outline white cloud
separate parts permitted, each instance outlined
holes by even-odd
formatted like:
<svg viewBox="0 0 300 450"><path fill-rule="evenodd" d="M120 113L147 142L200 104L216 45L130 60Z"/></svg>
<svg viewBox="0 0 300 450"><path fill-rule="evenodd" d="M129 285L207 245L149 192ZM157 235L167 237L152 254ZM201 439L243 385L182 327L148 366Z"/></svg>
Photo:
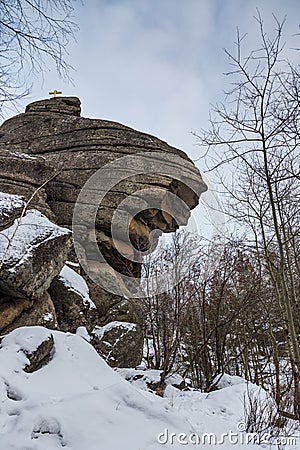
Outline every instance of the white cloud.
<svg viewBox="0 0 300 450"><path fill-rule="evenodd" d="M43 87L37 79L31 97L23 102L23 106L30 101L47 97L48 91L58 87L66 95L76 95L82 99L83 115L114 120L155 135L188 152L192 157L196 157L198 149L189 131L199 129L207 125L209 105L220 98L229 81L221 74L229 68L222 48L233 48L236 25L244 33L248 33L246 48L256 47L257 35L253 18L258 5L268 29L274 29L273 13L281 19L286 13L288 17L286 30L288 54L295 55L290 48L296 45L295 33L299 32L298 21L298 0L268 0L225 0L188 0L184 2L180 0L89 0L83 5L77 4L77 17L81 30L77 37L77 43L70 47L70 60L77 71L74 76L75 87L60 81L54 71L46 74Z"/></svg>

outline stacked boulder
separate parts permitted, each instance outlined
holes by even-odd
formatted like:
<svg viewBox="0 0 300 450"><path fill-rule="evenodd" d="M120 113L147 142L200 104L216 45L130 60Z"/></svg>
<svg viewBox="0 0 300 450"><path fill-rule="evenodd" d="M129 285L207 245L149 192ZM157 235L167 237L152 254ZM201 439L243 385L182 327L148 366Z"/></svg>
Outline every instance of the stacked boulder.
<svg viewBox="0 0 300 450"><path fill-rule="evenodd" d="M0 333L3 334L17 327L27 325L42 325L55 328L57 324L56 312L52 301L47 291L53 280L60 272L66 261L72 243L70 230L60 227L53 223L37 209L27 209L27 204L23 197L5 193L0 193L0 226L1 230L0 239Z"/></svg>
<svg viewBox="0 0 300 450"><path fill-rule="evenodd" d="M150 201L145 200L144 210L134 216L130 215L130 204L127 205L129 238L140 248L147 249L150 245L150 235L156 228L160 232L174 232L179 225L187 223L190 212L198 203L200 194L206 190L198 170L183 152L154 137L134 130L121 124L104 120L80 117L81 108L79 99L75 97L58 97L29 104L25 112L9 119L0 128L0 265L0 334L22 325L42 325L67 331L75 332L78 327L85 326L93 336L94 345L104 356L106 351L114 366L124 365L119 344L115 356L112 349L100 342L103 336L109 333L115 340L119 331L124 339L124 352L126 352L126 339L132 353L138 356L129 363L137 365L141 358L142 336L140 328L139 301L131 299L122 277L116 277L116 272L132 277L139 277L142 261L132 258L132 247L121 240L118 244L122 250L121 255L111 235L111 221L117 207L129 196L147 187ZM176 169L181 174L177 179L158 173L133 174L121 182L117 182L104 197L98 209L95 222L95 233L97 245L108 263L98 270L103 277L114 284L114 289L109 292L90 279L81 268L72 244L72 222L75 204L83 187L93 174L104 166L126 155L134 155L142 153L163 153L169 156L179 156L183 164ZM187 205L179 214L180 224L167 212L168 192L181 199ZM158 207L151 208L151 188ZM82 232L89 246L89 233L83 228ZM113 174L109 172L107 182L111 182ZM103 333L98 330L111 324ZM132 351L135 342L136 352Z"/></svg>

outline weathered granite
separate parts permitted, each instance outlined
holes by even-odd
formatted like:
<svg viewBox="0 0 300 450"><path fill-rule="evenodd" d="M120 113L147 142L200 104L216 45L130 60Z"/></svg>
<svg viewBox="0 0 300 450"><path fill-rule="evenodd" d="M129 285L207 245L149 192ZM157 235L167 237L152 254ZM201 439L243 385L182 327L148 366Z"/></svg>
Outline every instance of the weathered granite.
<svg viewBox="0 0 300 450"><path fill-rule="evenodd" d="M98 209L95 223L97 244L108 264L97 268L99 275L114 287L114 293L108 292L93 282L84 274L89 287L90 295L97 308L96 315L93 319L83 310L78 297L66 292L66 301L59 292L59 281L56 277L70 252L70 236L61 238L61 242L48 240L33 247L31 259L25 258L26 264L13 263L16 270L2 264L0 272L0 287L3 297L18 297L16 310L6 300L3 304L3 326L7 323L9 316L19 320L19 316L37 307L45 292L49 287L54 302L59 326L74 331L77 325L86 325L88 329L95 324L102 325L115 320L139 323L140 319L138 301L128 298L128 284L122 280L121 273L132 279L141 275L141 257L131 260L139 251L154 247L160 233L173 231L187 223L191 211L198 203L200 194L207 189L198 170L185 153L150 135L137 131L118 123L100 119L88 119L80 116L81 109L80 100L75 97L57 97L28 104L25 112L5 121L0 128L0 188L4 193L21 195L26 203L30 198L29 208L35 208L57 224L68 228L72 226L74 206L85 183L98 169L127 155L150 154L153 161L153 171L145 173L143 161L137 164L141 174L136 174L136 168L126 167L127 178L120 183L113 170L103 174L103 184L115 181L114 186L105 195ZM165 163L155 154L170 157L180 157L180 164L175 165L176 177L159 173L156 163ZM111 222L116 209L128 196L132 196L126 206L122 206L116 229L116 239L112 239ZM0 226L4 230L11 225L21 212L21 206L18 210L0 218ZM81 254L83 261L92 242L90 232L83 223L80 231L86 240ZM178 206L175 220L167 211L174 208L169 192L185 202L185 206ZM124 229L128 229L131 244L124 243ZM137 214L134 210L138 199L143 209ZM101 194L95 186L91 191L96 196ZM147 195L140 196L140 192L147 188ZM72 260L76 263L76 255L72 254ZM69 312L73 319L67 320ZM81 207L85 214L85 205ZM122 249L122 256L118 249ZM123 351L127 351L124 344Z"/></svg>

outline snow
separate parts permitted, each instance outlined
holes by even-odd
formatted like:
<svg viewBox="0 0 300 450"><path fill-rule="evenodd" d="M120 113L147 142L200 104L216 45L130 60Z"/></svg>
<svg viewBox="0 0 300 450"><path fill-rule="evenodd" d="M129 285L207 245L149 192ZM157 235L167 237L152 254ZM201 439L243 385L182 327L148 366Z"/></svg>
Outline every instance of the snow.
<svg viewBox="0 0 300 450"><path fill-rule="evenodd" d="M148 384L154 385L160 382L160 376L162 371L153 369L145 370L137 370L130 368L119 368L114 370L121 375L125 379L131 383L134 387L140 389L144 391L150 391Z"/></svg>
<svg viewBox="0 0 300 450"><path fill-rule="evenodd" d="M16 208L24 207L25 206L25 202L23 197L16 195L5 193L0 192L0 211L2 215L2 209L8 209L11 211Z"/></svg>
<svg viewBox="0 0 300 450"><path fill-rule="evenodd" d="M40 343L50 338L51 336L51 331L43 327L35 326L37 327L28 327L18 328L14 330L7 335L2 338L1 345L1 350L11 350L19 352L22 350L29 354L33 353L38 347Z"/></svg>
<svg viewBox="0 0 300 450"><path fill-rule="evenodd" d="M169 385L165 391L165 397L168 398L174 409L181 412L184 415L193 423L198 432L214 433L219 436L230 429L236 432L236 425L242 421L244 417L244 395L246 391L246 383L232 386L231 387L209 393L204 393L197 391L180 391Z"/></svg>
<svg viewBox="0 0 300 450"><path fill-rule="evenodd" d="M82 297L83 303L91 309L95 309L96 307L89 295L89 290L87 285L84 279L79 274L69 267L65 265L59 275L60 279L69 291L72 291Z"/></svg>
<svg viewBox="0 0 300 450"><path fill-rule="evenodd" d="M25 153L14 151L15 152L10 152L10 155L15 156L18 158L23 159L36 160L36 157L33 156ZM44 159L44 157L41 158Z"/></svg>
<svg viewBox="0 0 300 450"><path fill-rule="evenodd" d="M88 342L92 341L91 340L91 337L88 332L86 328L87 327L81 326L79 327L78 327L76 331L76 335L80 336L81 337L87 341Z"/></svg>
<svg viewBox="0 0 300 450"><path fill-rule="evenodd" d="M28 374L21 370L26 359L20 349L24 343L29 348L33 348L48 335L49 331L38 327L23 327L7 337L0 350L0 448L4 450L59 450L63 447L74 450L136 450L141 449L154 450L159 448L155 437L166 427L190 432L191 427L187 420L176 412L169 404L167 400L137 390L115 372L101 359L92 346L79 336L68 333L52 331L55 343L55 349L52 359L48 365L33 373ZM164 447L170 449L175 447L168 445Z"/></svg>
<svg viewBox="0 0 300 450"><path fill-rule="evenodd" d="M277 450L283 448L286 450L300 449L300 434L298 431L294 436L289 436L291 445L286 445L281 447L274 443L267 434L268 430L262 426L262 434L256 436L257 442L253 441L251 435L246 433L245 403L249 397L249 392L256 398L260 399L260 404L265 404L265 401L270 399L265 391L259 387L251 383L246 383L244 379L242 383L233 380L228 386L216 391L208 393L204 393L197 391L180 391L169 384L165 391L165 398L168 398L172 407L185 417L193 426L197 432L197 436L192 436L192 443L185 448L193 448L196 446L195 441L203 449L208 450L212 448L226 448L226 450L233 450L239 448L247 448L247 450L255 450L262 449ZM169 443L171 438L170 432L164 432L161 442L165 441L167 435ZM283 432L280 438L284 443L286 439ZM227 375L225 377L228 381L231 376ZM258 444L260 438L263 441ZM175 436L178 438L178 431ZM190 435L185 440L189 440Z"/></svg>
<svg viewBox="0 0 300 450"><path fill-rule="evenodd" d="M14 331L2 339L0 350L0 448L4 450L60 450L64 448L72 450L148 450L194 448L210 449L215 448L233 450L245 446L230 443L225 440L224 445L212 445L207 442L209 435L201 445L178 443L190 439L195 439L196 435L203 437L203 433L213 433L220 439L221 433L237 432L239 437L244 435L242 429L244 418L244 395L249 387L245 381L238 383L226 376L227 386L219 390L208 393L202 393L198 391L180 391L169 385L165 392L165 399L141 390L132 385L111 369L84 338L85 333L81 326L76 335L57 331L51 331L41 327L23 327ZM49 338L51 332L54 338L54 351L49 363L36 372L26 374L22 369L28 361L23 351L31 352L38 347L41 342ZM268 449L277 450L278 446L248 444L244 447L248 450ZM298 444L285 446L285 450L300 449L300 440ZM250 384L250 388L260 396L261 392L257 386Z"/></svg>
<svg viewBox="0 0 300 450"><path fill-rule="evenodd" d="M69 266L73 267L80 268L80 264L72 261L66 261L66 264Z"/></svg>
<svg viewBox="0 0 300 450"><path fill-rule="evenodd" d="M96 336L97 338L102 339L105 333L111 330L116 328L120 328L124 330L124 332L122 336L128 332L133 331L137 328L137 325L133 323L127 322L113 321L109 323L102 327L97 326L93 329L92 334Z"/></svg>
<svg viewBox="0 0 300 450"><path fill-rule="evenodd" d="M49 312L47 313L46 313L42 316L43 320L47 322L48 321L52 321L53 319L53 314Z"/></svg>
<svg viewBox="0 0 300 450"><path fill-rule="evenodd" d="M150 369L144 370L146 369L121 368L117 368L113 370L115 370L124 378L128 381L134 386L139 389L152 392L154 387L160 382L161 378L162 370ZM185 380L178 374L173 374L166 377L165 382L166 385L174 385L179 386L184 380L188 385L186 378Z"/></svg>
<svg viewBox="0 0 300 450"><path fill-rule="evenodd" d="M245 383L245 381L242 377L236 376L231 376L227 374L222 374L224 375L219 375L215 377L212 383L217 389L221 389L225 388L229 386L237 385L238 384Z"/></svg>
<svg viewBox="0 0 300 450"><path fill-rule="evenodd" d="M25 204L24 198L21 197L21 196L4 193L0 192L0 216L9 218L9 217L13 212L16 209L24 208Z"/></svg>
<svg viewBox="0 0 300 450"><path fill-rule="evenodd" d="M22 264L23 261L31 257L33 250L40 245L42 241L44 242L70 233L70 230L57 226L47 219L43 214L36 210L32 209L27 211L21 219L16 219L11 227L8 228L1 232L0 239L0 261L5 257L5 262L12 264L16 265L8 270L13 271L15 266Z"/></svg>

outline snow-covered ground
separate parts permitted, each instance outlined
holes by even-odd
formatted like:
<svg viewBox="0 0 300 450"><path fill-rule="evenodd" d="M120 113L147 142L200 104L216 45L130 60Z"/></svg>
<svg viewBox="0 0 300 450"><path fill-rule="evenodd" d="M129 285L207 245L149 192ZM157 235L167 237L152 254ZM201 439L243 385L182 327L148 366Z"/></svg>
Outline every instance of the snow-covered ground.
<svg viewBox="0 0 300 450"><path fill-rule="evenodd" d="M203 433L213 433L220 442L222 433L237 433L238 439L245 435L243 431L244 409L243 400L247 385L242 379L226 376L219 385L223 388L207 394L196 391L180 391L168 385L164 399L131 384L114 371L101 359L93 348L85 339L81 329L77 335L48 330L41 327L25 327L17 329L2 339L0 350L0 450L58 450L64 448L72 450L148 450L194 448L208 449L213 447L208 441L214 438L207 436L203 444ZM26 354L32 352L43 341L49 337L52 332L54 339L54 349L50 363L33 373L27 373L22 369L29 363ZM216 446L225 450L244 448L243 444L230 443L228 437L224 437L224 443ZM277 446L245 444L246 449L272 448L276 450ZM285 446L286 450L300 449L300 440L296 445ZM250 386L259 393L258 387ZM198 435L200 442L195 444Z"/></svg>

